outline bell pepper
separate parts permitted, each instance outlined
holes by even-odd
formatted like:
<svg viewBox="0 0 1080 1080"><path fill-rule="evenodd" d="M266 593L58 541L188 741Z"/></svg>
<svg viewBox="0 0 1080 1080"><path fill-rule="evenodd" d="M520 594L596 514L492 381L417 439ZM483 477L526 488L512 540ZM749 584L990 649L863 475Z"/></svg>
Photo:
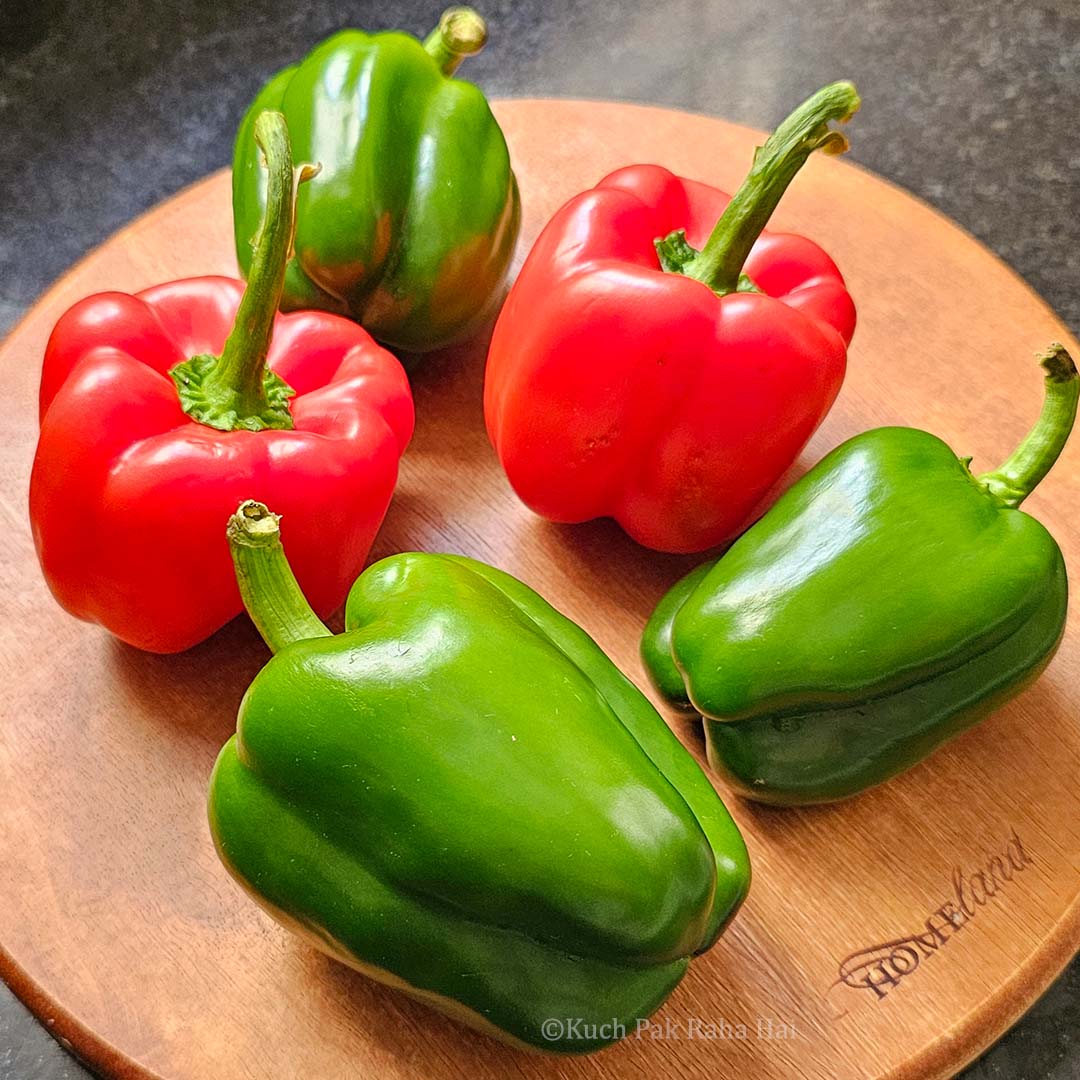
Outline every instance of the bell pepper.
<svg viewBox="0 0 1080 1080"><path fill-rule="evenodd" d="M288 266L281 307L320 309L356 319L380 341L411 352L429 351L468 336L493 313L515 246L520 224L520 201L505 139L482 93L475 85L452 77L463 58L480 50L487 39L485 22L470 8L451 8L424 43L401 32L368 34L358 30L343 30L315 47L304 59L275 75L257 96L238 129L232 175L236 254L246 276L265 197L262 176L250 134L255 118L266 108L285 113L298 158L322 164L322 172L298 196L295 253Z"/></svg>
<svg viewBox="0 0 1080 1080"><path fill-rule="evenodd" d="M641 651L661 694L704 715L710 763L736 791L750 799L779 804L827 802L853 795L912 766L949 738L979 721L1035 679L1053 657L1065 625L1068 588L1062 552L1045 526L1018 508L1055 462L1073 426L1080 384L1075 365L1059 344L1042 357L1046 372L1044 409L1030 434L1000 468L977 477L937 436L913 428L887 427L865 432L840 445L800 480L718 560L695 570L666 596L646 627Z"/></svg>
<svg viewBox="0 0 1080 1080"><path fill-rule="evenodd" d="M460 555L395 554L364 571L348 595L344 633L333 637L306 604L284 555L277 516L250 500L229 520L229 537L244 603L274 654L243 697L236 735L222 748L209 785L209 819L219 854L234 878L277 920L332 956L453 1016L508 1041L556 1052L584 1052L612 1042L659 1006L686 972L691 957L711 947L747 893L750 865L741 835L703 772L648 702L583 631L508 574Z"/></svg>
<svg viewBox="0 0 1080 1080"><path fill-rule="evenodd" d="M398 361L351 321L320 312L276 317L292 226L294 175L285 123L280 114L264 114L253 131L268 160L270 202L247 288L230 278L206 277L161 284L137 294L105 293L86 298L62 316L48 343L41 380L41 427L30 484L30 515L39 561L52 592L68 611L145 650L164 653L186 650L243 610L220 526L242 496L258 492L291 512L298 523L294 543L296 569L316 609L327 614L338 606L363 562L392 495L400 456L412 434L413 408L407 378ZM326 549L326 529L336 537L333 551Z"/></svg>
<svg viewBox="0 0 1080 1080"><path fill-rule="evenodd" d="M800 236L762 231L790 180L815 149L838 154L848 145L828 121L848 119L860 102L850 83L836 83L818 92L790 115L756 153L751 172L734 197L651 164L620 169L565 205L548 224L530 254L496 324L486 369L485 414L490 437L514 490L531 509L553 521L571 523L613 516L635 540L650 548L683 553L708 549L742 530L825 416L839 391L855 321L854 307L835 265L817 245Z"/></svg>

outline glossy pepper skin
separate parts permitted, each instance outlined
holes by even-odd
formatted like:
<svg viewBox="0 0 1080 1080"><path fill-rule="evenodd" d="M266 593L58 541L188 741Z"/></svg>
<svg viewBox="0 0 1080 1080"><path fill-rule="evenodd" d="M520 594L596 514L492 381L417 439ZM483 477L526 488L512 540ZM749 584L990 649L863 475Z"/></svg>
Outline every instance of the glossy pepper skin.
<svg viewBox="0 0 1080 1080"><path fill-rule="evenodd" d="M633 1024L658 1008L685 973L691 957L711 947L747 893L750 866L742 837L707 778L653 708L585 633L514 577L460 555L394 555L365 570L348 595L344 633L332 637L306 607L284 560L276 516L250 501L230 521L230 539L247 608L276 655L256 678L241 704L237 734L223 747L210 783L209 816L219 855L236 879L274 917L331 955L464 1021L510 1042L555 1052L587 1052L618 1038L611 1021ZM582 1017L583 1032L562 1035L543 1028L545 1019Z"/></svg>
<svg viewBox="0 0 1080 1080"><path fill-rule="evenodd" d="M337 607L362 564L394 490L400 456L412 433L414 407L401 364L351 321L318 312L274 317L290 227L293 175L284 122L267 114L258 130L272 160L273 209L264 232L259 262L246 294L242 282L214 277L171 282L133 295L106 292L81 301L61 318L49 341L41 381L41 428L30 485L30 516L40 564L53 594L68 611L145 650L166 653L187 649L215 631L243 609L220 526L242 497L257 491L293 514L295 565L314 606L325 615ZM335 547L327 549L327 529L333 530Z"/></svg>
<svg viewBox="0 0 1080 1080"><path fill-rule="evenodd" d="M734 197L651 164L622 168L564 206L544 229L512 289L495 328L486 370L485 413L489 435L513 488L531 509L549 519L567 524L610 515L644 546L675 553L703 550L739 533L823 419L840 389L856 314L838 269L820 247L800 236L761 231L790 180L815 148L838 153L847 143L827 122L846 119L860 104L852 85L839 82L819 92L791 115L756 153L752 172Z"/></svg>
<svg viewBox="0 0 1080 1080"><path fill-rule="evenodd" d="M382 342L412 352L430 351L467 336L494 312L520 228L520 199L505 140L480 89L451 76L463 58L480 50L487 37L483 20L471 9L450 9L424 44L404 33L345 30L324 41L298 63L280 72L261 90L238 129L233 168L233 200L236 251L246 277L266 196L251 132L254 119L265 109L281 110L287 118L297 159L320 164L321 172L298 196L295 254L288 264L282 309L315 308L354 318Z"/></svg>
<svg viewBox="0 0 1080 1080"><path fill-rule="evenodd" d="M799 481L718 560L698 568L667 594L646 628L641 649L653 679L665 698L704 715L710 763L737 792L751 799L780 804L828 802L855 794L912 766L952 736L974 724L1035 679L1052 657L1064 630L1068 588L1063 555L1047 529L1018 507L1053 464L1072 428L1078 396L1076 369L1064 349L1056 345L1045 357L1047 395L1042 416L1024 443L1001 468L978 477L938 438L922 430L894 427L868 431L839 446Z"/></svg>

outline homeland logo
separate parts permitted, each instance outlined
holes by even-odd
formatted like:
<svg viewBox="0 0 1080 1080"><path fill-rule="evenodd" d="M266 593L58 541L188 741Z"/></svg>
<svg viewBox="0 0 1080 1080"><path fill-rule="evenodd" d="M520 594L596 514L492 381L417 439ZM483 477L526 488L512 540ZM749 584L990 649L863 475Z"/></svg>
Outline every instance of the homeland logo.
<svg viewBox="0 0 1080 1080"><path fill-rule="evenodd" d="M878 1001L950 941L952 936L968 924L1015 876L1033 863L1014 829L1003 852L990 858L983 868L967 874L960 866L952 871L952 897L934 910L915 933L860 949L846 956L839 964L839 977L833 987L843 985L872 993Z"/></svg>

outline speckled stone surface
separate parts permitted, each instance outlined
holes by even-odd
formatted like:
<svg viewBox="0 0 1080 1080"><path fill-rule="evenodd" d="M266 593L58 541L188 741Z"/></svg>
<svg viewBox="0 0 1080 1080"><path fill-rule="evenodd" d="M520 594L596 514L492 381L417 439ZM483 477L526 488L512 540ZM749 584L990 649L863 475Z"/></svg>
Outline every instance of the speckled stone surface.
<svg viewBox="0 0 1080 1080"><path fill-rule="evenodd" d="M809 91L838 77L853 78L864 99L851 158L914 192L954 218L1020 272L1080 334L1080 1L937 0L586 0L480 0L492 28L492 47L469 64L468 76L494 96L559 96L622 99L685 108L768 128ZM136 215L227 161L238 116L266 77L343 24L427 32L442 8L438 0L303 0L0 0L0 332L10 326L57 274ZM1080 966L1078 960L1011 1033L964 1074L966 1080L1063 1080L1080 1077ZM0 986L0 1080L71 1080L88 1076Z"/></svg>

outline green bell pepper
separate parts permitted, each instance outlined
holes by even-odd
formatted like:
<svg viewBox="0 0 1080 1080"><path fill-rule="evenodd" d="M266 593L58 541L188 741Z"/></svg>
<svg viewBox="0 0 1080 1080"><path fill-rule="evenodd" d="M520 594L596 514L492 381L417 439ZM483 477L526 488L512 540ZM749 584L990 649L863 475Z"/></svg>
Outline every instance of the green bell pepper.
<svg viewBox="0 0 1080 1080"><path fill-rule="evenodd" d="M661 695L704 716L709 761L736 791L753 800L778 804L820 803L848 797L907 769L955 734L974 724L1037 677L1053 655L1063 632L1067 603L1066 568L1058 545L1043 525L1017 508L1054 464L1071 431L1078 404L1077 370L1064 348L1056 344L1044 357L1046 395L1040 419L1019 448L999 470L976 477L942 440L923 431L895 426L868 431L839 446L794 485L719 559L696 569L665 596L644 630L641 654Z"/></svg>
<svg viewBox="0 0 1080 1080"><path fill-rule="evenodd" d="M296 159L319 164L321 171L297 196L295 252L288 265L281 309L316 308L352 317L384 343L412 352L433 350L469 335L494 311L514 249L520 225L520 199L505 140L484 96L475 85L451 77L463 58L480 50L486 39L486 24L471 8L452 8L423 44L406 33L343 30L315 47L303 60L274 76L255 99L239 127L234 150L233 199L236 252L246 278L264 209L265 181L253 135L254 119L266 109L285 114Z"/></svg>
<svg viewBox="0 0 1080 1080"><path fill-rule="evenodd" d="M274 655L243 697L237 733L222 749L210 782L209 817L218 851L228 869L270 914L334 957L507 1041L552 1051L585 1052L614 1041L659 1007L686 972L690 957L711 947L740 904L749 885L749 861L741 835L706 776L649 703L586 634L515 578L478 562L454 555L401 554L366 569L347 597L344 633L332 637L305 602L282 552L277 516L249 501L230 520L229 535L242 597Z"/></svg>

